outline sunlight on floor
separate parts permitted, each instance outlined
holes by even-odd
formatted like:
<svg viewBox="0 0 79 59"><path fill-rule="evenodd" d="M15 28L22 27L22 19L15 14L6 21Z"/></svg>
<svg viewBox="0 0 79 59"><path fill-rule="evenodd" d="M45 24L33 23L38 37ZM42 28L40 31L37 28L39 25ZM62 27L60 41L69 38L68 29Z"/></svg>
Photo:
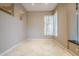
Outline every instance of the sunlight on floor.
<svg viewBox="0 0 79 59"><path fill-rule="evenodd" d="M71 54L65 49L57 42L54 40L49 40L51 39L47 40L49 39L46 40L38 39L36 40L27 40L21 43L20 45L9 52L4 55L7 56L71 56Z"/></svg>

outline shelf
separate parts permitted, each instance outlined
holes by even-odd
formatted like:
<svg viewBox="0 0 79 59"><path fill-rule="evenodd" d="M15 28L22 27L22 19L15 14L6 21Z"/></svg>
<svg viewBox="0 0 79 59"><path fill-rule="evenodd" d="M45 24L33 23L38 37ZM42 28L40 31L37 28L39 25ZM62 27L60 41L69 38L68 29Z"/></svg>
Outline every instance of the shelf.
<svg viewBox="0 0 79 59"><path fill-rule="evenodd" d="M79 42L78 42L74 40L68 40L68 42L71 42L77 45L79 45Z"/></svg>

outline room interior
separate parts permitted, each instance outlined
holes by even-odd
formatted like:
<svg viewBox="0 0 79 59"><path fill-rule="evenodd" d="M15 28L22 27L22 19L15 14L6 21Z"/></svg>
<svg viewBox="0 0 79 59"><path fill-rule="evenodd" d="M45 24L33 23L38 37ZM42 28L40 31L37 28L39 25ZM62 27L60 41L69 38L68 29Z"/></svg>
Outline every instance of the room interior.
<svg viewBox="0 0 79 59"><path fill-rule="evenodd" d="M47 56L45 55L54 56L54 55L61 56L77 56L79 55L78 51L79 53L79 36L78 38L79 32L78 34L79 30L78 31L79 27L79 23L78 19L79 17L78 13L79 11L78 7L79 9L79 4L77 3L12 3L14 4L10 3L11 4L7 3L0 3L0 55L3 56L8 56L12 55L13 56L18 56L16 55L21 56L19 55L24 56L28 56L26 55L31 56L31 55L34 56L34 55L37 56L37 55L40 56L40 55Z"/></svg>

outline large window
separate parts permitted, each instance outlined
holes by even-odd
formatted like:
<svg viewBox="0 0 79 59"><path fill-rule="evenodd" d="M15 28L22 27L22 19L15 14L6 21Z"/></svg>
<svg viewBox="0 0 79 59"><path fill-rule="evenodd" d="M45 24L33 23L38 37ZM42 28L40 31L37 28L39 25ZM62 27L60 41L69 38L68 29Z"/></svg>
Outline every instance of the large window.
<svg viewBox="0 0 79 59"><path fill-rule="evenodd" d="M53 15L48 15L44 16L44 35L45 35L57 36L57 12Z"/></svg>

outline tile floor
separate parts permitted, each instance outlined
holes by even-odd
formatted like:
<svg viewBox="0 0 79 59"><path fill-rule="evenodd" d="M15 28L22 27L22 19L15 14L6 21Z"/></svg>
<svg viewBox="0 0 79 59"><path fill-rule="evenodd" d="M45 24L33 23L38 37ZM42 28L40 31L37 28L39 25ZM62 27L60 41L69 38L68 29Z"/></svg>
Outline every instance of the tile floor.
<svg viewBox="0 0 79 59"><path fill-rule="evenodd" d="M47 39L40 39L32 40L34 39L30 40L26 40L24 41L18 46L9 52L4 55L5 56L72 56L67 50L62 47L59 43L52 39L53 40L49 39L45 40Z"/></svg>

